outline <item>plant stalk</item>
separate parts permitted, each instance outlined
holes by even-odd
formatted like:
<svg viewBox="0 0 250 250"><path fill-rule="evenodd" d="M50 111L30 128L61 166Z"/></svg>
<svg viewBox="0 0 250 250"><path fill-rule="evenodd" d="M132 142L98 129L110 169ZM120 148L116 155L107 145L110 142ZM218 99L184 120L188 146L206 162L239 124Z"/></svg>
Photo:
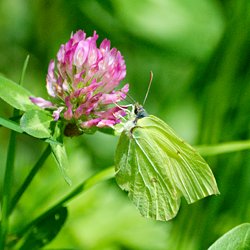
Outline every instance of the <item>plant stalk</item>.
<svg viewBox="0 0 250 250"><path fill-rule="evenodd" d="M39 170L43 165L46 159L47 159L51 152L51 149L49 145L47 147L39 159L33 167L23 183L16 193L12 199L8 213L10 215L24 192L32 181L34 177Z"/></svg>

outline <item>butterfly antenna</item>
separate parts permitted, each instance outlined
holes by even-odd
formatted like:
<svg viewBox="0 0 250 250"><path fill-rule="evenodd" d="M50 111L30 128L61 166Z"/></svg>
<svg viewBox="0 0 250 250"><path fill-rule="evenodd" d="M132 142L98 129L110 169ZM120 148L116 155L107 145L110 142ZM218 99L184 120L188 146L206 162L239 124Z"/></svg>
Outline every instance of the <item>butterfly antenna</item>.
<svg viewBox="0 0 250 250"><path fill-rule="evenodd" d="M147 99L149 91L150 91L151 86L153 78L153 73L154 72L150 71L150 77L147 91L144 99L142 107L143 106L144 106L145 103Z"/></svg>
<svg viewBox="0 0 250 250"><path fill-rule="evenodd" d="M136 103L135 99L130 95L128 94L130 93L127 93L127 97L134 103Z"/></svg>

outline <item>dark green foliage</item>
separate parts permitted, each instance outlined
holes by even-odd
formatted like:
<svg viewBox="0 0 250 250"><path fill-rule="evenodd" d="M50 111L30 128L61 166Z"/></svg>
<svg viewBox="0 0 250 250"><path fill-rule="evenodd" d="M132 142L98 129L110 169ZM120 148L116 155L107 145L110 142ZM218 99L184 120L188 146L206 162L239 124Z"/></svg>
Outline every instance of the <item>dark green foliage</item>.
<svg viewBox="0 0 250 250"><path fill-rule="evenodd" d="M32 226L26 235L25 235L23 244L20 248L20 250L25 250L30 249L35 250L40 249L54 239L61 229L65 222L66 221L68 212L66 207L60 207L55 211L54 211L32 225Z"/></svg>
<svg viewBox="0 0 250 250"><path fill-rule="evenodd" d="M210 1L191 0L187 1L133 1L126 0L114 1L88 0L60 1L41 0L35 1L17 1L1 0L0 5L1 22L0 51L0 72L17 83L24 58L30 53L30 61L23 86L35 95L46 98L45 81L49 60L55 57L60 45L66 42L71 32L83 28L90 36L96 29L100 37L99 41L106 37L122 52L127 64L127 75L126 82L130 83L130 94L141 103L147 88L149 71L154 71L154 78L150 94L145 106L149 114L155 114L174 128L179 135L192 144L216 144L231 141L249 140L250 136L250 83L250 28L250 0ZM68 219L70 226L52 242L53 246L47 248L63 248L67 245L81 249L120 249L193 250L206 249L225 233L236 226L249 221L250 191L250 159L249 150L206 157L215 175L221 195L216 197L210 197L195 204L186 206L184 201L178 215L173 221L163 224L154 224L147 220L144 225L139 218L134 216L122 194L113 183L99 189L88 196L78 200L71 208L75 213L75 217ZM89 175L113 164L113 159L116 141L100 133L93 135L83 135L73 139L65 138L70 159L73 182L79 183ZM32 216L35 217L40 210L58 198L60 191L68 191L69 186L59 182L60 177L54 169L56 165L49 159L42 171L34 180L25 197L21 199L13 221L13 232ZM15 85L14 89L7 89L14 83L1 76L0 94L4 101L0 100L0 109L1 125L20 133L22 129L11 121L12 111L6 102L24 111L34 106L28 99L30 93ZM25 135L19 134L14 184L9 193L14 194L33 164L40 155L44 144ZM59 165L65 154L61 138L46 140L52 145L54 155ZM0 158L5 159L9 135L4 128L0 127L1 144L0 149ZM22 93L22 98L6 99L4 92L12 90ZM3 159L0 163L0 177L4 174L5 163ZM36 239L38 246L41 239L54 236L55 232ZM39 236L31 231L26 242L31 242L31 236ZM170 5L157 7L158 2ZM45 229L41 221L38 227ZM50 130L55 131L51 123ZM147 240L147 245L143 244Z"/></svg>

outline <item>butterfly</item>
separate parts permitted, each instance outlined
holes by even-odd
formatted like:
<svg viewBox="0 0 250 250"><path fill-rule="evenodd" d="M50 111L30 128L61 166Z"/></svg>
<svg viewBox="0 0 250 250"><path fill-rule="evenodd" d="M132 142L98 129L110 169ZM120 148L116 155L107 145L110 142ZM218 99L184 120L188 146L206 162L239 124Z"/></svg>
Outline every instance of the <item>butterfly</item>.
<svg viewBox="0 0 250 250"><path fill-rule="evenodd" d="M142 216L158 220L165 221L172 219L177 215L180 205L181 197L184 196L188 204L193 203L207 196L220 194L213 174L209 166L199 153L191 146L178 137L171 127L168 126L165 122L153 115L148 115L142 105L135 104L130 112L130 117L125 124L118 143L115 156L116 181L122 189L128 191L128 195L139 210Z"/></svg>

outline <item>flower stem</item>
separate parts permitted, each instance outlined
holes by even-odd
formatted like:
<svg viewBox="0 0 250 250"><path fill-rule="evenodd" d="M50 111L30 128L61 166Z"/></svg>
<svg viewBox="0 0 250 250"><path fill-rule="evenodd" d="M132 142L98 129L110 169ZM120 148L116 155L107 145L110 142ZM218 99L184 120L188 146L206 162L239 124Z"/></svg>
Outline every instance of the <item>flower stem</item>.
<svg viewBox="0 0 250 250"><path fill-rule="evenodd" d="M35 225L41 221L60 207L62 206L73 198L78 195L82 192L87 190L92 187L96 184L100 182L114 177L114 167L112 166L92 176L80 184L67 195L54 205L42 214L29 223L17 233L18 238L23 236L33 225Z"/></svg>
<svg viewBox="0 0 250 250"><path fill-rule="evenodd" d="M9 219L8 212L10 204L10 198L12 185L13 181L14 163L15 156L16 140L16 133L15 131L11 131L10 136L8 149L7 156L5 172L3 186L3 194L1 202L2 204L2 217L0 231L0 249L4 249L6 238L8 231ZM14 110L14 115L17 115L18 110Z"/></svg>
<svg viewBox="0 0 250 250"><path fill-rule="evenodd" d="M12 214L11 213L15 207L22 195L29 185L33 179L36 174L43 165L46 159L47 159L51 152L51 149L49 145L47 147L39 159L33 167L23 183L16 193L12 199L9 210L8 209L8 214Z"/></svg>

